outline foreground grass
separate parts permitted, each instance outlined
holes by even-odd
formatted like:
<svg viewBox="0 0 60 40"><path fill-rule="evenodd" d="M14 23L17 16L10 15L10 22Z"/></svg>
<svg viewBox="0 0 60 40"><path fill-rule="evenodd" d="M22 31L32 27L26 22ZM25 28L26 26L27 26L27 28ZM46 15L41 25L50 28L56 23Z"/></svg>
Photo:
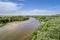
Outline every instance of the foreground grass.
<svg viewBox="0 0 60 40"><path fill-rule="evenodd" d="M53 17L47 17L50 18L46 21L42 21L43 26L38 29L38 31L34 32L32 36L29 40L60 40L60 16L56 17L57 16ZM45 19L46 19L46 18L45 17ZM38 18L38 20L39 20L39 19Z"/></svg>

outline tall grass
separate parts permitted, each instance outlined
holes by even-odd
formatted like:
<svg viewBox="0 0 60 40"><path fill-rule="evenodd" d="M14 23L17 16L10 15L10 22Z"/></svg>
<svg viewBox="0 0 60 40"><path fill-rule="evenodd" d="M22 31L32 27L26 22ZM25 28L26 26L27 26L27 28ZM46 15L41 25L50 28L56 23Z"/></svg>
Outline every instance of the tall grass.
<svg viewBox="0 0 60 40"><path fill-rule="evenodd" d="M36 32L33 33L32 37L29 40L60 40L60 16L50 16L50 17L47 16L43 18L42 19L41 18L37 18L44 25L38 29ZM40 20L41 19L41 20Z"/></svg>

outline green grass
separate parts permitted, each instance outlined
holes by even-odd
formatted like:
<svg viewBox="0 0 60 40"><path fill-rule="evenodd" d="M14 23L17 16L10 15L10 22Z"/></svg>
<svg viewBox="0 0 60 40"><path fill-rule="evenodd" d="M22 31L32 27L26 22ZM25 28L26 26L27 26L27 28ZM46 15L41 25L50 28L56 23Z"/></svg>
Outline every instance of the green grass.
<svg viewBox="0 0 60 40"><path fill-rule="evenodd" d="M38 17L38 19L43 25L43 26L39 28L36 32L34 32L32 36L29 40L60 40L60 16L56 17L55 15L54 17L50 16L52 17L45 17L45 20L43 20L41 21ZM47 22L46 19L46 18L47 18Z"/></svg>
<svg viewBox="0 0 60 40"><path fill-rule="evenodd" d="M4 24L0 24L0 27L4 26Z"/></svg>

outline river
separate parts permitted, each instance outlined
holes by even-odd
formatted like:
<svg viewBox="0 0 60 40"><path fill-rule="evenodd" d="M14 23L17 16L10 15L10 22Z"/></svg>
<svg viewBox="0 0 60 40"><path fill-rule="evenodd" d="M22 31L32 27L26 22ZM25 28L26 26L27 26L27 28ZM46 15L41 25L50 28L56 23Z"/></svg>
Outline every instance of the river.
<svg viewBox="0 0 60 40"><path fill-rule="evenodd" d="M29 18L31 19L21 22L13 22L9 23L4 26L0 28L0 40L27 40L30 35L31 37L31 34L41 26L41 23L39 22L34 18Z"/></svg>

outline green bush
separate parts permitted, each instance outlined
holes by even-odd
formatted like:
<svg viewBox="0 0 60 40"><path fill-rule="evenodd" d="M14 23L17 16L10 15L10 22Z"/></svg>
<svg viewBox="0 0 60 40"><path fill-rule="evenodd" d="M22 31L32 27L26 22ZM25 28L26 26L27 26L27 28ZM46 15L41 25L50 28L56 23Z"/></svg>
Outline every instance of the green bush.
<svg viewBox="0 0 60 40"><path fill-rule="evenodd" d="M33 33L32 37L29 40L60 40L60 16L57 17L55 16L52 17L51 15L50 17L46 17L44 20L44 21L39 21L43 23L43 26L38 29L38 31L35 32L35 34ZM45 21L46 19L47 18L47 21ZM43 18L42 19L43 19ZM39 20L40 20L40 19ZM44 23L43 23L44 22Z"/></svg>
<svg viewBox="0 0 60 40"><path fill-rule="evenodd" d="M24 16L4 16L0 17L0 27L4 25L9 22L18 21L24 21L30 19L28 17Z"/></svg>

